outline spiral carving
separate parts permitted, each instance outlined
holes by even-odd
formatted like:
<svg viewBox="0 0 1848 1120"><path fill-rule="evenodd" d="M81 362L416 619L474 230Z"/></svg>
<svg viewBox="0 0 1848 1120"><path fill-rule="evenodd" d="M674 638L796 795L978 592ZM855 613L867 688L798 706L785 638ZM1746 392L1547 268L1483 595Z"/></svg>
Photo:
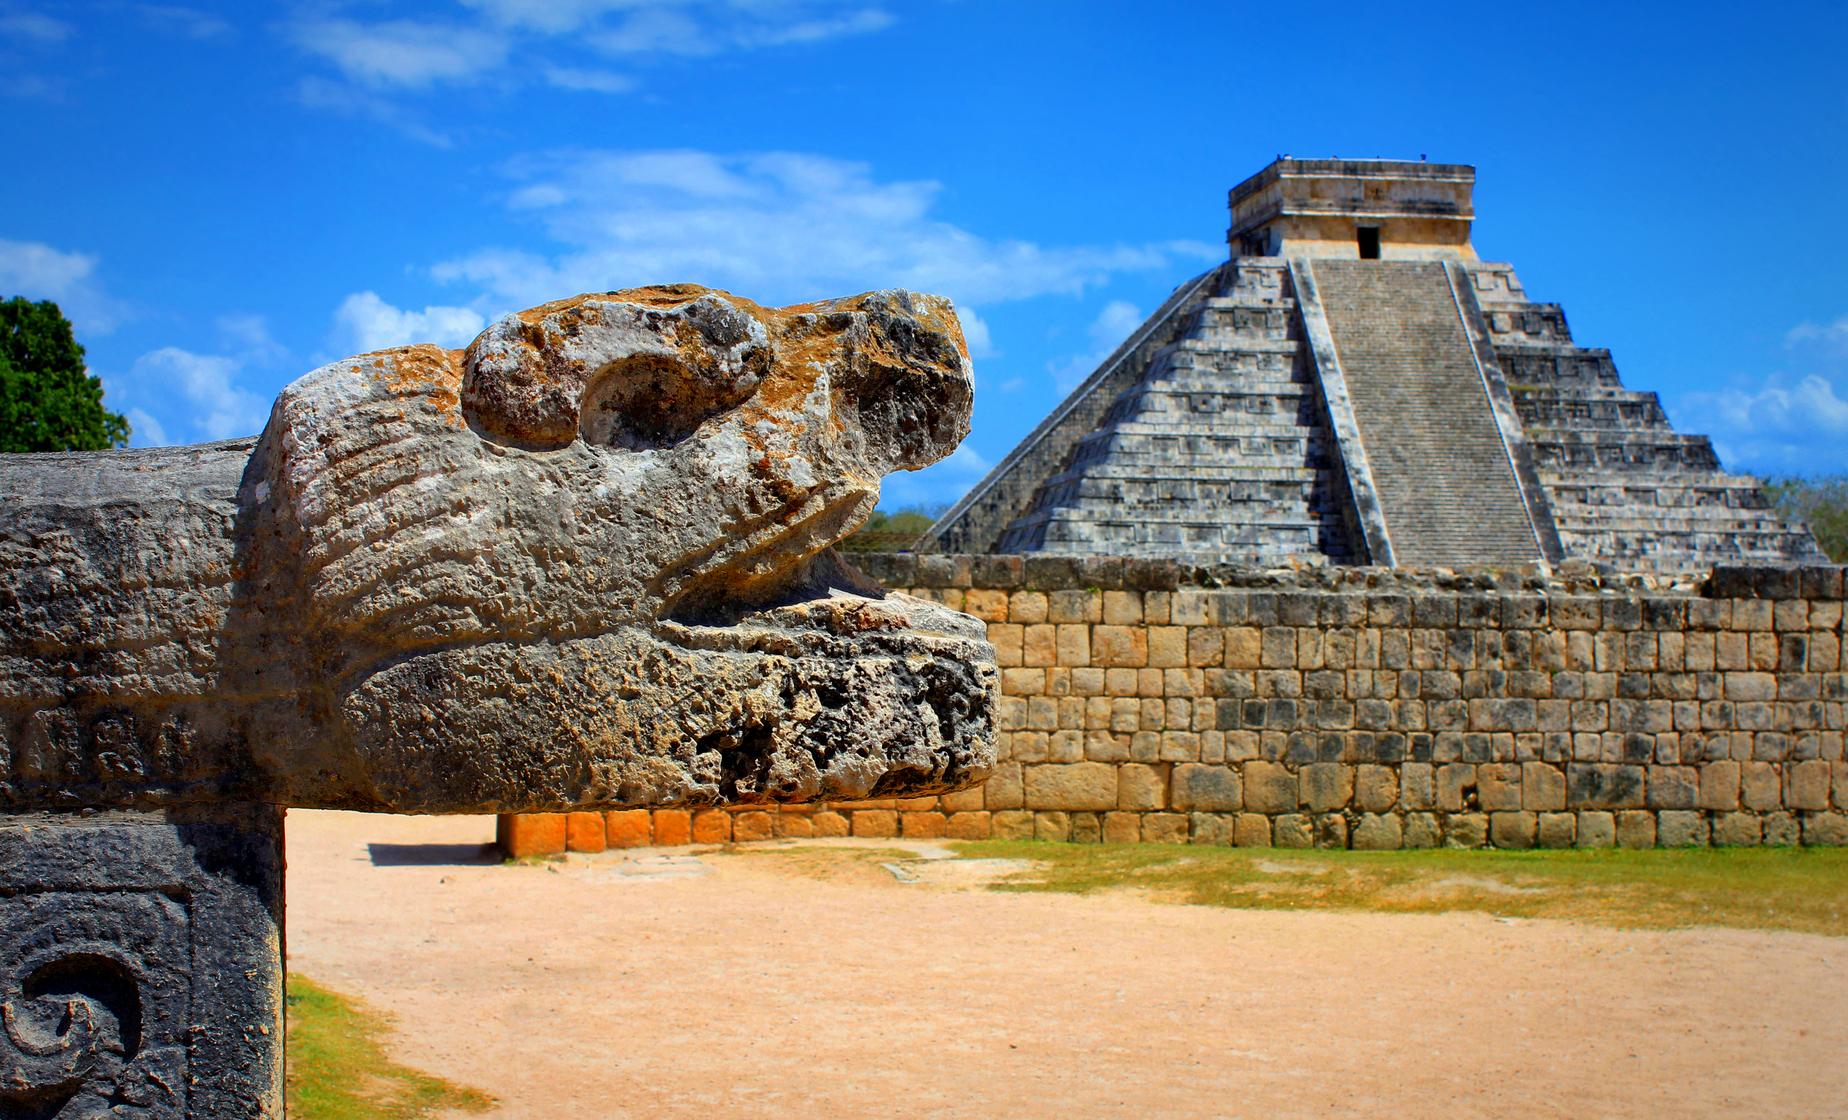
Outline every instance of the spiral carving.
<svg viewBox="0 0 1848 1120"><path fill-rule="evenodd" d="M47 892L0 899L0 1115L28 1120L76 1120L93 1116L142 1120L184 1116L185 1054L180 1032L187 988L186 912L176 900L145 892L78 893Z"/></svg>

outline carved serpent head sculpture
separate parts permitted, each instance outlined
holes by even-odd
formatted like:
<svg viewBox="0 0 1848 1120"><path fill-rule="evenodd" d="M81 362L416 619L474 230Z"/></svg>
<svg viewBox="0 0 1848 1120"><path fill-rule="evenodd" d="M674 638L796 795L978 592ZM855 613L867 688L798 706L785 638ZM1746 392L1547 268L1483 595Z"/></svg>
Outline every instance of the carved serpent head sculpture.
<svg viewBox="0 0 1848 1120"><path fill-rule="evenodd" d="M978 622L930 603L869 588L827 550L869 515L883 474L940 459L966 434L972 388L965 346L948 301L896 290L775 310L695 285L578 296L500 319L462 352L417 345L333 362L284 389L259 440L0 463L0 805L136 804L237 797L300 805L448 812L838 798L940 791L976 781L993 759L994 659Z"/></svg>

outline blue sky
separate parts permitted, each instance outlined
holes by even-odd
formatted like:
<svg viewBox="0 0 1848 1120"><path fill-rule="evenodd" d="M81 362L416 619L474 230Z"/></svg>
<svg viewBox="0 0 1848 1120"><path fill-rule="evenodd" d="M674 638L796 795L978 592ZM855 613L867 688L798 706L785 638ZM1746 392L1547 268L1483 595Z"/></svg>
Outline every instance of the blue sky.
<svg viewBox="0 0 1848 1120"><path fill-rule="evenodd" d="M1476 245L1485 258L1513 261L1533 298L1564 303L1580 343L1610 347L1629 386L1660 391L1678 425L1713 435L1729 468L1766 472L1848 470L1848 82L1841 77L1848 22L1843 5L1458 5L700 0L466 0L456 3L161 4L0 0L0 294L57 299L73 318L112 407L130 413L138 443L193 441L255 432L278 388L327 359L412 340L461 345L494 315L579 291L694 280L776 304L902 284L953 296L975 343L978 390L973 436L950 462L888 482L886 506L953 501L1178 283L1224 256L1225 190L1279 154L1412 157L1478 166Z"/></svg>

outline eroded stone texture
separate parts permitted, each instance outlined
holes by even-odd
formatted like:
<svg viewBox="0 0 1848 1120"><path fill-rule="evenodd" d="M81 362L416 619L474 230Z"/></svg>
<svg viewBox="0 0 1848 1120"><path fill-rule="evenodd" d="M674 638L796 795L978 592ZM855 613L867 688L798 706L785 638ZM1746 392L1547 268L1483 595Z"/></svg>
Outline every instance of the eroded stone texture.
<svg viewBox="0 0 1848 1120"><path fill-rule="evenodd" d="M966 432L972 388L963 340L947 301L895 290L772 311L723 292L681 285L577 297L501 319L462 352L417 345L344 360L314 371L285 389L259 439L154 451L0 458L0 807L133 806L230 798L303 806L451 812L834 799L941 792L976 781L993 759L994 656L976 619L868 585L827 550L869 514L885 472L922 467L949 452Z"/></svg>
<svg viewBox="0 0 1848 1120"><path fill-rule="evenodd" d="M150 812L28 813L0 816L0 1117L130 1117L141 1120L282 1115L281 812L268 806L219 806Z"/></svg>

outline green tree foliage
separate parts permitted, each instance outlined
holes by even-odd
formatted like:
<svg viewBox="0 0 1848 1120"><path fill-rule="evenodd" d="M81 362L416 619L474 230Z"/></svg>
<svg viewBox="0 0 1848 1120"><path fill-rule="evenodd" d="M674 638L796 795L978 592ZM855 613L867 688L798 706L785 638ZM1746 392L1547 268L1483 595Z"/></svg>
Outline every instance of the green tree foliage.
<svg viewBox="0 0 1848 1120"><path fill-rule="evenodd" d="M910 508L893 512L875 511L863 526L839 545L840 550L848 552L901 552L911 550L918 538L933 524L936 514L925 509Z"/></svg>
<svg viewBox="0 0 1848 1120"><path fill-rule="evenodd" d="M104 409L101 379L87 374L83 349L75 340L71 325L55 303L15 297L0 304L0 452L91 451L126 445L130 428L124 416Z"/></svg>
<svg viewBox="0 0 1848 1120"><path fill-rule="evenodd" d="M1765 492L1783 515L1804 519L1824 552L1837 563L1848 563L1848 475L1838 474L1812 477L1790 476L1772 478L1765 484Z"/></svg>

